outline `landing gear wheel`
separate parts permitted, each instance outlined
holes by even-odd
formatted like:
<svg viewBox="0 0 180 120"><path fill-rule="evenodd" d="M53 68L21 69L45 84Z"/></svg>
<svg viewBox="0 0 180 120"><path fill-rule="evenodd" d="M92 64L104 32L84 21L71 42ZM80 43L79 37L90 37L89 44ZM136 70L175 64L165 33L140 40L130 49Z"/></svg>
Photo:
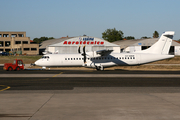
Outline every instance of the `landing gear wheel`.
<svg viewBox="0 0 180 120"><path fill-rule="evenodd" d="M104 69L104 67L102 66L96 66L96 70L99 71L99 70L103 71Z"/></svg>
<svg viewBox="0 0 180 120"><path fill-rule="evenodd" d="M96 66L96 70L99 71L100 70L100 66Z"/></svg>

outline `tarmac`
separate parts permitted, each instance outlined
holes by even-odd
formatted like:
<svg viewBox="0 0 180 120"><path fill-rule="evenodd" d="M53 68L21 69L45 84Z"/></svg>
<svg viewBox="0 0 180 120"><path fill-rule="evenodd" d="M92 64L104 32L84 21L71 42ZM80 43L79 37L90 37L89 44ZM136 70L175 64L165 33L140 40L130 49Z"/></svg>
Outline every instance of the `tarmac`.
<svg viewBox="0 0 180 120"><path fill-rule="evenodd" d="M3 71L1 66L0 69L0 120L60 120L58 119L67 120L75 119L80 120L130 120L180 120L180 77L179 75L180 71L139 71L117 70L113 71L75 70L40 70L10 71Z"/></svg>

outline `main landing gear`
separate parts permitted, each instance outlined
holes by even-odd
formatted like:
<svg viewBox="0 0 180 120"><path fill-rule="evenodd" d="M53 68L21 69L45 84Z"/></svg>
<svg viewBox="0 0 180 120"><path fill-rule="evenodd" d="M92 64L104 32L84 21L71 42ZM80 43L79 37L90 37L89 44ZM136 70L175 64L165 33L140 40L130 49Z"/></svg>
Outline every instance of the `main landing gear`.
<svg viewBox="0 0 180 120"><path fill-rule="evenodd" d="M99 71L99 70L103 71L104 69L104 67L102 66L96 66L96 70Z"/></svg>

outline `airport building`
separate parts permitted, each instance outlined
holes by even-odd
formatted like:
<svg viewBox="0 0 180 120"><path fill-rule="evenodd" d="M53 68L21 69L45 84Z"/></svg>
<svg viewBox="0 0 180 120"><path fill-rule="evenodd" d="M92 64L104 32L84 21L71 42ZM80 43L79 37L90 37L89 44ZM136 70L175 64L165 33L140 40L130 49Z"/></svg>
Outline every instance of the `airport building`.
<svg viewBox="0 0 180 120"><path fill-rule="evenodd" d="M35 55L39 54L39 44L35 44L30 42L30 37L26 37L26 32L0 32L0 51L7 52L14 52L18 54L22 54Z"/></svg>
<svg viewBox="0 0 180 120"><path fill-rule="evenodd" d="M80 46L81 53L83 50L83 46L86 46L86 52L91 51L95 51L105 49L113 50L113 52L118 53L120 53L120 46L112 43L110 43L107 41L99 38L87 36L80 36L76 37L65 37L57 39L48 40L41 43L40 46L40 52L47 51L51 53L78 53L78 49L80 45L81 47Z"/></svg>
<svg viewBox="0 0 180 120"><path fill-rule="evenodd" d="M121 48L121 52L131 52L143 50L148 48L153 45L153 44L159 40L159 38L153 38L149 39L141 39L125 40L121 40L113 42L115 44L119 45ZM171 47L170 48L169 54L180 55L180 45L177 41L173 40L172 43Z"/></svg>

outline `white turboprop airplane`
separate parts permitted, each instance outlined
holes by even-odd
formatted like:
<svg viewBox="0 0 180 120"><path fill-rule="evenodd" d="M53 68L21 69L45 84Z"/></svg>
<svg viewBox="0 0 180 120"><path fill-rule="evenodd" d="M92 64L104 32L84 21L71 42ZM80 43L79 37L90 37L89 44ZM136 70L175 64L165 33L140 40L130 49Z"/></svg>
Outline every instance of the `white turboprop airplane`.
<svg viewBox="0 0 180 120"><path fill-rule="evenodd" d="M175 56L173 55L168 55L170 47L172 43L172 39L175 32L173 31L168 31L163 33L158 41L149 48L145 50L133 52L134 53L115 53L111 52L114 50L102 50L89 52L85 52L85 45L83 48L83 53L80 52L80 46L78 50L79 52L79 54L51 54L45 55L40 59L35 62L35 65L42 66L42 67L59 66L82 66L91 68L95 68L98 70L104 70L104 68L109 67L116 66L120 66L139 65L148 63L156 61L171 58Z"/></svg>

